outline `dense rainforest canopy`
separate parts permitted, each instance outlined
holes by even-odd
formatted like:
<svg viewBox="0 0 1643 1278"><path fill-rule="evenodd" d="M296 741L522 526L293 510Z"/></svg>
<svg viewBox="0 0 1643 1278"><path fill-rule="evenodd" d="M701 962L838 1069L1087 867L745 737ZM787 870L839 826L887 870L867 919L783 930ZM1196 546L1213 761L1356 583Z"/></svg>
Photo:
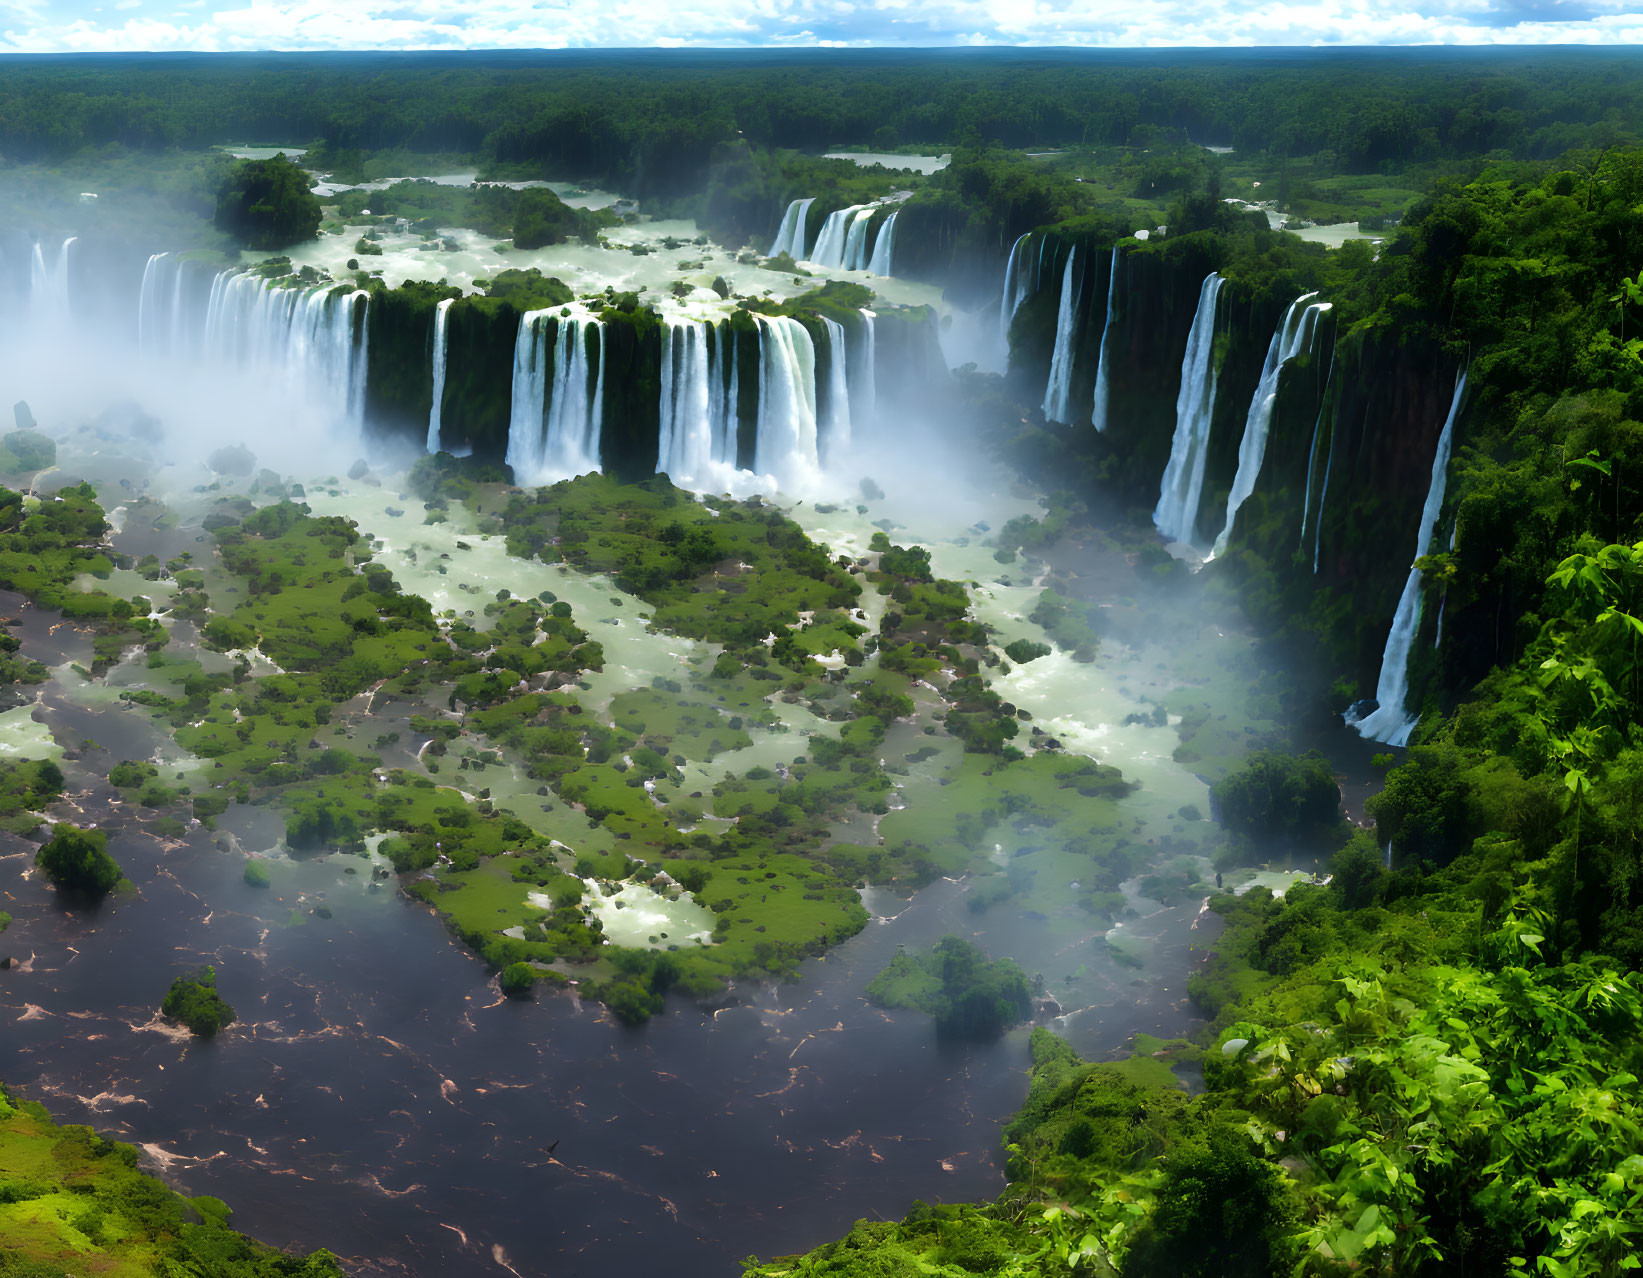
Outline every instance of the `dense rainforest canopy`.
<svg viewBox="0 0 1643 1278"><path fill-rule="evenodd" d="M1606 146L1634 137L1643 91L1636 55L1541 51L1520 55L1468 50L1195 52L973 51L962 55L843 50L734 56L697 52L164 56L5 59L0 95L0 153L10 160L61 159L85 147L110 143L151 150L253 140L295 144L324 140L327 158L338 165L384 149L471 154L536 175L596 177L650 196L695 192L718 147L742 137L757 146L818 150L835 144L947 146L967 138L1012 146L1141 145L1184 140L1292 155L1331 152L1343 170L1362 171L1500 150L1525 158L1548 158L1576 146Z"/></svg>

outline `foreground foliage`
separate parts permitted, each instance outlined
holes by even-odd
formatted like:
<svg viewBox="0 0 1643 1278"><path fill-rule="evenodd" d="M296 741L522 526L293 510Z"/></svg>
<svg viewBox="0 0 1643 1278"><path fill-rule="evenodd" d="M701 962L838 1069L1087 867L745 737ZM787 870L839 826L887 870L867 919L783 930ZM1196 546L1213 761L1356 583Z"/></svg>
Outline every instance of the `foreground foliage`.
<svg viewBox="0 0 1643 1278"><path fill-rule="evenodd" d="M56 1124L44 1108L0 1087L0 1274L10 1278L62 1278L91 1272L115 1278L174 1278L183 1274L247 1278L341 1278L343 1272L328 1251L293 1257L255 1242L229 1227L230 1208L215 1197L183 1198L156 1179L136 1170L137 1148L101 1138L88 1127Z"/></svg>

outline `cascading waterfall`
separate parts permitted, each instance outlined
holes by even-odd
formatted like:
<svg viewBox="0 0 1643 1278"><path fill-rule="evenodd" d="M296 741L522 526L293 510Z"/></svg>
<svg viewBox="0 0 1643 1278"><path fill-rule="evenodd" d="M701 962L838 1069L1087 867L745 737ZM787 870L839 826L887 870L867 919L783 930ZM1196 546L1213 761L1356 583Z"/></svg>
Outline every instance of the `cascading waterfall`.
<svg viewBox="0 0 1643 1278"><path fill-rule="evenodd" d="M710 361L710 409L717 424L716 455L729 470L736 469L739 455L740 427L739 404L739 342L727 326L718 330ZM728 376L724 367L724 352L728 345L730 353Z"/></svg>
<svg viewBox="0 0 1643 1278"><path fill-rule="evenodd" d="M1019 237L1012 246L1007 260L1000 311L1000 346L1007 356L1009 348L1009 331L1015 315L1030 290L1026 271L1021 264L1022 249L1030 237L1030 232Z"/></svg>
<svg viewBox="0 0 1643 1278"><path fill-rule="evenodd" d="M368 343L369 294L362 290L344 291L340 286L292 287L245 272L223 272L214 277L200 346L211 359L255 369L279 370L292 387L324 404L342 403L345 419L357 428L363 415Z"/></svg>
<svg viewBox="0 0 1643 1278"><path fill-rule="evenodd" d="M768 256L775 257L785 252L797 261L805 257L805 233L808 210L814 202L814 197L791 201L787 208Z"/></svg>
<svg viewBox="0 0 1643 1278"><path fill-rule="evenodd" d="M1321 543L1321 533L1329 488L1333 471L1336 446L1340 432L1336 428L1336 424L1332 417L1330 449L1327 455L1316 520L1314 526L1314 549L1312 570L1316 577L1320 561Z"/></svg>
<svg viewBox="0 0 1643 1278"><path fill-rule="evenodd" d="M1112 251L1105 315L1099 351L1097 373L1094 387L1091 422L1096 431L1103 432L1107 424L1109 403L1108 374L1110 366L1109 352L1113 322L1114 300L1117 288L1121 258L1119 247L1115 244Z"/></svg>
<svg viewBox="0 0 1643 1278"><path fill-rule="evenodd" d="M1317 293L1307 293L1296 299L1286 311L1274 333L1251 405L1239 449L1238 467L1228 496L1224 526L1214 543L1211 558L1223 553L1230 538L1238 510L1253 491L1263 464L1271 418L1283 366L1294 356L1310 350L1319 317L1332 308L1330 303L1305 303Z"/></svg>
<svg viewBox="0 0 1643 1278"><path fill-rule="evenodd" d="M881 225L869 260L866 267L869 272L880 277L891 277L893 273L894 232L899 210L890 212Z"/></svg>
<svg viewBox="0 0 1643 1278"><path fill-rule="evenodd" d="M860 312L864 319L857 361L857 375L851 384L856 398L852 408L853 420L871 429L876 419L876 313L864 308Z"/></svg>
<svg viewBox="0 0 1643 1278"><path fill-rule="evenodd" d="M760 338L759 397L754 465L758 474L771 476L784 492L800 492L812 487L819 476L813 342L801 322L789 317L770 317L754 314Z"/></svg>
<svg viewBox="0 0 1643 1278"><path fill-rule="evenodd" d="M1436 621L1433 649L1435 651L1441 647L1441 643L1447 598L1447 587L1446 585L1440 597L1440 605ZM1448 547L1450 553L1454 552L1458 531L1458 526L1451 529Z"/></svg>
<svg viewBox="0 0 1643 1278"><path fill-rule="evenodd" d="M1443 505L1454 426L1462 403L1467 378L1464 371L1458 376L1451 405L1436 448L1428 492L1420 517L1414 557L1398 604L1385 648L1376 690L1377 710L1357 720L1348 715L1346 722L1365 738L1400 747L1406 745L1419 717L1407 714L1408 663L1419 622L1421 603L1421 574L1418 561L1429 553L1435 525Z"/></svg>
<svg viewBox="0 0 1643 1278"><path fill-rule="evenodd" d="M41 245L37 241L33 246L30 275L30 316L33 323L53 326L65 323L71 318L68 275L71 247L79 237L71 236L62 241L54 266L48 270Z"/></svg>
<svg viewBox="0 0 1643 1278"><path fill-rule="evenodd" d="M1311 513L1311 497L1318 444L1323 428L1328 391L1332 383L1336 352L1332 346L1330 363L1316 421L1304 479L1305 495L1302 520L1299 533L1297 550L1303 549L1305 532ZM1319 515L1320 521L1322 514L1322 497L1320 497ZM1327 473L1325 479L1327 485Z"/></svg>
<svg viewBox="0 0 1643 1278"><path fill-rule="evenodd" d="M603 324L583 313L557 317L552 362L552 385L548 383L547 319L557 313L543 309L523 314L516 340L508 444L505 459L521 485L534 486L598 470L604 395L605 334ZM590 368L586 345L590 327L597 332L597 370ZM597 376L590 395L589 380Z"/></svg>
<svg viewBox="0 0 1643 1278"><path fill-rule="evenodd" d="M1077 246L1070 250L1063 274L1055 340L1049 376L1043 402L1043 414L1048 421L1065 424L1070 421L1070 384L1073 360L1072 351L1076 325L1076 286L1075 267Z"/></svg>
<svg viewBox="0 0 1643 1278"><path fill-rule="evenodd" d="M715 432L711 412L711 380L705 325L691 320L666 318L660 377L659 434L657 470L666 473L676 483L686 487L705 480L713 457Z"/></svg>
<svg viewBox="0 0 1643 1278"><path fill-rule="evenodd" d="M851 220L867 206L856 205L833 211L827 215L814 247L807 260L813 264L824 268L839 269L844 268L846 239Z"/></svg>
<svg viewBox="0 0 1643 1278"><path fill-rule="evenodd" d="M876 210L876 206L868 206L861 209L850 223L847 233L843 253L843 268L849 270L866 270L868 262L868 245L867 234L871 218Z"/></svg>
<svg viewBox="0 0 1643 1278"><path fill-rule="evenodd" d="M170 254L160 253L151 255L147 260L139 294L138 319L138 349L145 353L155 353L158 349L157 334L161 292L164 287L162 280ZM179 280L181 273L179 269L176 273Z"/></svg>
<svg viewBox="0 0 1643 1278"><path fill-rule="evenodd" d="M822 426L818 446L820 458L825 464L832 464L847 455L851 442L852 428L846 332L842 324L823 316L822 320L828 339L829 370L825 420Z"/></svg>
<svg viewBox="0 0 1643 1278"><path fill-rule="evenodd" d="M1213 355L1218 297L1225 280L1215 271L1204 278L1183 361L1177 403L1177 418L1170 458L1161 483L1159 499L1152 518L1160 533L1172 541L1190 543L1194 534L1204 479L1217 378Z"/></svg>
<svg viewBox="0 0 1643 1278"><path fill-rule="evenodd" d="M426 449L430 454L440 452L442 406L447 364L448 312L455 299L440 300L435 309L434 320L432 364L432 395L426 443Z"/></svg>

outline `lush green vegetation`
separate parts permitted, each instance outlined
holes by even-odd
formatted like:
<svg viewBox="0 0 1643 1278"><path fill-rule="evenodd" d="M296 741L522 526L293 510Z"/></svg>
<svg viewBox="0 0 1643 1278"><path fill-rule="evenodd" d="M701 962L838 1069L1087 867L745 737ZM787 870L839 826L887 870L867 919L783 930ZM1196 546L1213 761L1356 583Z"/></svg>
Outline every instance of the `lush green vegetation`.
<svg viewBox="0 0 1643 1278"><path fill-rule="evenodd" d="M235 1011L217 991L215 969L210 965L174 979L161 1005L162 1014L183 1023L196 1037L209 1038L236 1020Z"/></svg>
<svg viewBox="0 0 1643 1278"><path fill-rule="evenodd" d="M913 956L900 950L887 967L866 987L867 998L879 1006L911 1008L932 1015L940 1033L958 1038L992 1039L1031 1014L1030 984L1018 965L1005 957L992 962L971 943L954 935L942 938L928 954Z"/></svg>
<svg viewBox="0 0 1643 1278"><path fill-rule="evenodd" d="M184 1198L136 1169L137 1148L102 1138L88 1127L56 1124L44 1108L0 1087L0 1256L0 1273L10 1278L62 1278L91 1271L114 1278L153 1278L157 1275L192 1274L233 1275L237 1278L340 1278L343 1272L329 1252L319 1250L306 1257L287 1255L248 1239L229 1227L229 1206L214 1197Z"/></svg>
<svg viewBox="0 0 1643 1278"><path fill-rule="evenodd" d="M282 154L266 160L243 160L226 176L218 194L215 227L246 247L261 250L280 250L316 237L322 215L319 200L310 192L308 176L302 169Z"/></svg>
<svg viewBox="0 0 1643 1278"><path fill-rule="evenodd" d="M107 853L107 834L100 830L82 830L68 823L54 826L52 838L36 854L35 863L52 883L66 891L92 898L101 898L123 881L119 864Z"/></svg>
<svg viewBox="0 0 1643 1278"><path fill-rule="evenodd" d="M36 760L0 759L0 826L15 834L24 834L36 828L41 822L40 814L62 793L64 779L60 767L50 760Z"/></svg>
<svg viewBox="0 0 1643 1278"><path fill-rule="evenodd" d="M1344 838L1344 822L1341 816L1339 785L1322 755L1291 756L1269 751L1252 752L1241 767L1216 783L1210 791L1212 814L1224 827L1247 842L1274 851L1304 848L1331 851Z"/></svg>

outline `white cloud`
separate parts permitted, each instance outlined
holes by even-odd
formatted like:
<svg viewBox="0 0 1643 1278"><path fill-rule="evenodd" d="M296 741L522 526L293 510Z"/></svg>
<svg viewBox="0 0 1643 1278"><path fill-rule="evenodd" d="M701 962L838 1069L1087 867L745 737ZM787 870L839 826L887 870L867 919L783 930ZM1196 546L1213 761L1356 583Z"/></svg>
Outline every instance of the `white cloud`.
<svg viewBox="0 0 1643 1278"><path fill-rule="evenodd" d="M237 7L207 8L209 0L167 0L162 18L160 0L116 0L121 16L65 19L39 0L0 0L0 50L39 51L414 49L721 46L974 45L1001 44L1126 47L1350 44L1643 43L1643 0L1322 0L1318 3L1246 0L690 0L616 0L594 5L582 0L354 0L239 0Z"/></svg>

